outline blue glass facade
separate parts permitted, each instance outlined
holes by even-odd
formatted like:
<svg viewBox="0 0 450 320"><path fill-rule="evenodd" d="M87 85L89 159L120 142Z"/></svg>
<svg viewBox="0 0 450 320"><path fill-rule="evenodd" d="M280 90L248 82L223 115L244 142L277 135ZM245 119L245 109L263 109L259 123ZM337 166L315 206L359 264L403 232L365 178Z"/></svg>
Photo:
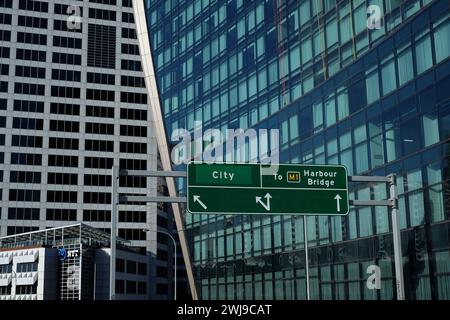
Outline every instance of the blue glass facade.
<svg viewBox="0 0 450 320"><path fill-rule="evenodd" d="M193 129L194 120L202 121L204 128L276 128L280 130L280 163L344 164L352 175L385 175L395 172L398 177L400 222L402 230L402 249L407 299L450 299L450 187L449 156L450 124L450 4L447 0L383 1L288 0L248 1L146 1L147 17L167 135L177 128ZM187 215L185 220L198 293L201 299L306 299L303 217ZM391 226L386 207L354 207L346 217L307 217L311 292L312 299L395 299L395 289ZM388 195L385 186L353 183L351 187L351 199L383 199ZM382 29L368 30L366 9L370 5L378 5L383 15ZM367 267L374 264L381 266L381 290L366 289Z"/></svg>

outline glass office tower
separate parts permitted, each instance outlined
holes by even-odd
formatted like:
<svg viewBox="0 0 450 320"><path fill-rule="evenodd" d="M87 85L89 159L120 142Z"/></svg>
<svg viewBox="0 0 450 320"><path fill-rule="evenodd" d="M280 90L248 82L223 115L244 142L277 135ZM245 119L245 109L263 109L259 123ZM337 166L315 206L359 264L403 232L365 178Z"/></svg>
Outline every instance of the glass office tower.
<svg viewBox="0 0 450 320"><path fill-rule="evenodd" d="M194 121L202 121L204 129L213 128L276 128L280 130L280 163L344 164L351 175L378 175L397 174L404 274L407 299L450 299L450 58L450 4L448 0L275 0L243 1L188 0L184 1L146 0L145 7L151 47L165 127L168 137L177 128L193 129ZM200 299L306 299L303 216L192 215L187 212L185 220L197 291ZM347 217L307 216L307 231L312 299L396 299L391 224L386 207L352 207ZM350 199L385 199L388 195L385 185L352 183ZM368 265L378 265L381 269L381 290L371 290L366 287ZM377 5L382 16L380 28L367 27L369 5Z"/></svg>
<svg viewBox="0 0 450 320"><path fill-rule="evenodd" d="M144 82L131 0L0 0L0 237L81 222L110 233L111 219L111 169L113 165L125 170L156 170L158 159L153 122L147 105L148 97ZM131 261L128 273L145 272L149 281L144 286L132 281L118 281L116 288L116 294L138 294L143 298L162 299L172 296L172 244L155 230L172 230L172 217L161 204L121 203L118 207L118 236L131 241L131 246L139 248L148 258L148 270L136 269ZM164 193L164 186L157 187L156 178L134 177L120 177L119 190L121 195L155 195Z"/></svg>

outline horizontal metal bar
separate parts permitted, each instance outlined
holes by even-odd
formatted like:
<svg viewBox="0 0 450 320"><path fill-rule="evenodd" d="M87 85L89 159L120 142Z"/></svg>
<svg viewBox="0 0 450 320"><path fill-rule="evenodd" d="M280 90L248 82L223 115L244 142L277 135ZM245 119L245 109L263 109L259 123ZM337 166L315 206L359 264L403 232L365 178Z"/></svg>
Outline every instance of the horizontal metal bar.
<svg viewBox="0 0 450 320"><path fill-rule="evenodd" d="M186 172L184 171L150 171L130 170L121 170L119 173L120 176L135 176L156 177L186 177Z"/></svg>
<svg viewBox="0 0 450 320"><path fill-rule="evenodd" d="M175 197L157 196L153 197L139 196L124 196L120 197L119 202L151 202L156 203L160 202L169 203L186 203L188 198L184 197Z"/></svg>
<svg viewBox="0 0 450 320"><path fill-rule="evenodd" d="M349 204L355 206L389 206L391 205L391 201L389 200L349 200Z"/></svg>
<svg viewBox="0 0 450 320"><path fill-rule="evenodd" d="M348 179L348 181L357 182L390 182L390 178L389 177L379 176L349 176Z"/></svg>

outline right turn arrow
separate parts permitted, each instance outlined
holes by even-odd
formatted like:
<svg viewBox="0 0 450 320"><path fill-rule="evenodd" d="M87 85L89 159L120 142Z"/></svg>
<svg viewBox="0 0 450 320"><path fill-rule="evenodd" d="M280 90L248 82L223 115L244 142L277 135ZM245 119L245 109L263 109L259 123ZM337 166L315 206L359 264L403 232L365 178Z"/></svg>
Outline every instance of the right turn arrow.
<svg viewBox="0 0 450 320"><path fill-rule="evenodd" d="M337 208L337 212L340 212L340 200L342 199L338 193L334 198L336 201Z"/></svg>

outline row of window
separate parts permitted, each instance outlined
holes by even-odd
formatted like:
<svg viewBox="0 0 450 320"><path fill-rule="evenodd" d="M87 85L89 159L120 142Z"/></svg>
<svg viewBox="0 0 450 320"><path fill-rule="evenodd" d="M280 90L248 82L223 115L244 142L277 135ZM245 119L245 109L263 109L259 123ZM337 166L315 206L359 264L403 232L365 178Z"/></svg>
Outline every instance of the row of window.
<svg viewBox="0 0 450 320"><path fill-rule="evenodd" d="M77 49L81 49L82 47L82 39L80 38L73 38L58 36L54 35L56 36L53 36L53 46L58 47L68 48Z"/></svg>
<svg viewBox="0 0 450 320"><path fill-rule="evenodd" d="M12 153L11 155L11 164L29 165L38 166L42 165L42 154L22 153ZM50 154L48 157L48 165L51 167L78 167L78 156L60 155L54 155ZM113 158L91 157L86 156L84 164L85 168L107 169L111 169L113 162ZM147 164L146 160L132 159L120 159L119 166L121 170L125 169L130 170L147 170ZM106 184L110 186L110 183Z"/></svg>
<svg viewBox="0 0 450 320"><path fill-rule="evenodd" d="M14 85L14 93L16 94L35 95L44 96L45 94L45 85L36 84L32 83L20 83L16 82Z"/></svg>
<svg viewBox="0 0 450 320"><path fill-rule="evenodd" d="M371 290L366 288L368 265L375 264L379 265L383 274L392 275L393 271L389 258L383 257L378 259L369 258L359 262L337 263L330 265L310 266L311 298L319 300L331 299L336 300L360 299L377 300L389 300L395 297L395 280L390 276L381 278L381 290ZM274 299L280 300L291 299L306 299L306 288L303 265L296 270L272 271L265 270L251 274L205 278L199 281L201 299ZM448 299L448 291L445 287L449 280L447 264L449 260L448 255L448 250L440 250L435 252L435 257L431 262L425 257L414 257L422 265L426 263L432 263L437 273L432 274L426 270L419 271L421 281L412 280L414 285L407 286L412 289L406 291L409 299L432 299L433 295L437 299ZM288 269L293 267L284 261L277 262ZM260 263L273 263L269 256L269 259L260 260ZM236 267L242 271L242 266L237 262ZM274 256L272 261L277 261L278 256ZM218 266L218 270L227 266ZM433 289L433 282L438 283Z"/></svg>
<svg viewBox="0 0 450 320"><path fill-rule="evenodd" d="M16 77L23 77L34 78L45 79L45 75L46 73L45 68L37 67L26 66L16 65L16 68L15 73Z"/></svg>
<svg viewBox="0 0 450 320"><path fill-rule="evenodd" d="M119 228L119 231L118 236L121 238L128 240L146 240L146 232L141 229L125 229Z"/></svg>
<svg viewBox="0 0 450 320"><path fill-rule="evenodd" d="M17 183L35 183L40 184L41 182L41 172L21 171L10 171L10 182Z"/></svg>
<svg viewBox="0 0 450 320"><path fill-rule="evenodd" d="M147 283L145 282L137 281L139 282L128 280L116 280L116 286L115 286L117 295L118 294L136 294L143 295L147 294Z"/></svg>
<svg viewBox="0 0 450 320"><path fill-rule="evenodd" d="M130 260L126 260L118 258L116 260L116 270L117 272L126 273L132 274L147 275L147 264ZM125 267L126 265L126 269L125 271Z"/></svg>
<svg viewBox="0 0 450 320"><path fill-rule="evenodd" d="M411 80L414 76L424 72L434 64L439 63L450 56L450 49L442 47L437 43L442 43L444 38L450 36L450 24L448 20L441 20L435 24L435 31L434 44L439 47L432 50L432 39L430 34L426 33L417 36L416 49L405 43L397 50L387 50L388 56L380 60L382 66L369 68L366 74L366 83L356 82L348 88L348 97L339 98L340 94L345 94L345 91L338 90L334 95L330 95L331 103L325 102L331 106L330 123L334 123L338 119L342 119L346 114L351 113L369 103L376 101L380 97L387 94ZM204 102L204 107L195 111L195 118L199 120L203 119L207 121L212 118L219 117L239 104L245 103L267 86L265 69L262 78L255 74L246 81L242 81L238 87L231 88L228 94L224 93L220 96L213 97L212 103L208 101ZM259 109L251 113L251 119L245 115L243 127L250 126L266 117L270 113L276 112L284 104L276 97L268 103L259 103ZM163 101L166 115L177 110L178 102L178 97L172 97ZM188 115L187 122L189 127L193 127L194 113ZM340 102L340 98L343 106L336 110L337 106ZM397 60L394 54L388 54L397 51ZM306 126L308 127L308 117L305 118ZM291 92L300 89L293 88ZM195 88L190 86L188 91ZM324 97L326 101L330 98ZM302 91L297 91L299 95ZM263 87L259 86L262 82Z"/></svg>
<svg viewBox="0 0 450 320"><path fill-rule="evenodd" d="M81 72L79 71L70 70L52 69L52 80L72 81L77 82L81 82Z"/></svg>
<svg viewBox="0 0 450 320"><path fill-rule="evenodd" d="M8 208L8 219L13 220L40 220L40 208L27 208L15 207L13 208ZM59 221L77 221L77 210L71 209L47 208L46 211L46 220ZM106 222L111 220L111 212L106 210L83 210L83 221L89 221ZM146 223L146 217L147 213L142 211L119 211L119 222L123 222ZM144 270L138 274L143 274Z"/></svg>
<svg viewBox="0 0 450 320"><path fill-rule="evenodd" d="M55 114L70 115L74 115L76 116L80 115L80 105L75 104L57 103L51 103L50 108L50 113Z"/></svg>
<svg viewBox="0 0 450 320"><path fill-rule="evenodd" d="M89 8L89 18L99 19L112 21L116 21L116 11L107 10L103 9L95 8Z"/></svg>
<svg viewBox="0 0 450 320"><path fill-rule="evenodd" d="M55 14L66 15L70 14L73 11L69 11L70 6L66 4L55 3L54 8L54 12ZM79 13L79 16L83 16L83 7L77 6L79 11L75 13Z"/></svg>
<svg viewBox="0 0 450 320"><path fill-rule="evenodd" d="M115 5L113 6L117 5L117 0L89 0L89 2L96 3L98 3L108 5Z"/></svg>
<svg viewBox="0 0 450 320"><path fill-rule="evenodd" d="M14 100L14 105L13 107L15 111L42 113L44 112L44 102L39 101L19 100ZM51 103L50 109L50 113L54 114L73 115L80 116L80 106L76 104L55 103ZM86 116L91 117L114 118L114 107L93 106L89 105L86 108ZM130 120L138 120L147 121L147 111L145 110L122 108L120 110L120 118ZM7 103L7 99L0 99L0 109L6 110Z"/></svg>
<svg viewBox="0 0 450 320"><path fill-rule="evenodd" d="M18 263L16 267L16 271L17 273L24 272L34 272L38 271L38 261L34 261L36 262L20 263Z"/></svg>
<svg viewBox="0 0 450 320"><path fill-rule="evenodd" d="M18 18L18 25L21 26L35 28L47 29L48 24L48 20L46 18L42 18L35 16L25 16L19 15Z"/></svg>
<svg viewBox="0 0 450 320"><path fill-rule="evenodd" d="M47 35L43 34L30 33L24 32L17 32L17 42L22 43L26 43L38 45L47 45Z"/></svg>
<svg viewBox="0 0 450 320"><path fill-rule="evenodd" d="M23 10L32 11L48 13L48 2L37 1L35 0L19 0L19 9Z"/></svg>
<svg viewBox="0 0 450 320"><path fill-rule="evenodd" d="M144 211L119 211L119 222L125 222L142 223L146 223L146 217L147 213Z"/></svg>
<svg viewBox="0 0 450 320"><path fill-rule="evenodd" d="M55 221L77 221L76 209L63 209L49 208L47 209L46 210L46 220Z"/></svg>
<svg viewBox="0 0 450 320"><path fill-rule="evenodd" d="M13 128L19 129L38 130L43 130L43 119L19 118L14 116L13 121ZM54 120L50 120L50 125L49 127L50 131L73 132L79 132L79 122L75 121ZM98 123L94 123L86 122L85 133L95 134L112 135L114 134L114 124ZM120 125L120 136L126 136L147 137L147 127L126 125ZM96 146L96 143L100 144L105 142L100 141L86 140L86 150L100 149L104 151L110 151L113 147L110 141L108 147Z"/></svg>
<svg viewBox="0 0 450 320"><path fill-rule="evenodd" d="M121 64L121 69L124 70L138 71L142 71L141 62L139 61L132 60L128 60L122 59Z"/></svg>
<svg viewBox="0 0 450 320"><path fill-rule="evenodd" d="M40 210L37 208L24 208L16 207L14 208L8 208L8 219L15 220L39 220L40 218Z"/></svg>
<svg viewBox="0 0 450 320"><path fill-rule="evenodd" d="M110 222L111 220L111 212L106 210L84 210L83 213L83 221L87 221L104 222Z"/></svg>
<svg viewBox="0 0 450 320"><path fill-rule="evenodd" d="M39 227L23 226L8 226L7 229L7 235L11 235L35 231L39 229Z"/></svg>

